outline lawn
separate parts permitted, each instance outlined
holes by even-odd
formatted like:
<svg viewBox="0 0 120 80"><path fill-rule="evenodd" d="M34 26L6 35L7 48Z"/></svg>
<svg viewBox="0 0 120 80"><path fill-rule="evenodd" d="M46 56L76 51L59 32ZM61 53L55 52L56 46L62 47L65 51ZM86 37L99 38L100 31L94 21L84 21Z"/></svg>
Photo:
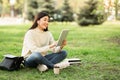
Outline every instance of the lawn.
<svg viewBox="0 0 120 80"><path fill-rule="evenodd" d="M61 70L61 71L59 75L54 75L53 70L50 70L46 72L42 73L37 70L38 69L26 68L22 68L21 70L12 72L0 70L0 80L119 80L120 78L120 23L106 22L104 24L100 25L85 27L81 27L73 23L61 23L53 22L55 23L50 23L49 28L49 29L52 33L56 41L62 29L70 29L69 36L68 34L67 41L67 46L63 48L68 51L68 57L66 58L72 58L74 57L79 58L83 61L81 61L81 65L73 65L65 69ZM4 26L0 26L0 61L2 61L4 53L5 54L6 54L10 53L14 55L20 56L21 54L22 45L23 39L25 33L31 25L30 24L28 25L14 25Z"/></svg>

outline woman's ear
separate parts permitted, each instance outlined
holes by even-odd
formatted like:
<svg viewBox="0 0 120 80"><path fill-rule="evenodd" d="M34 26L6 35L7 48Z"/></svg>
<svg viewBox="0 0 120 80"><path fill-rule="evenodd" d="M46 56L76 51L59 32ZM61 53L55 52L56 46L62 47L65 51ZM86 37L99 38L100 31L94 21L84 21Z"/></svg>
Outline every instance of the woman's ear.
<svg viewBox="0 0 120 80"><path fill-rule="evenodd" d="M39 24L39 20L37 20L37 24Z"/></svg>

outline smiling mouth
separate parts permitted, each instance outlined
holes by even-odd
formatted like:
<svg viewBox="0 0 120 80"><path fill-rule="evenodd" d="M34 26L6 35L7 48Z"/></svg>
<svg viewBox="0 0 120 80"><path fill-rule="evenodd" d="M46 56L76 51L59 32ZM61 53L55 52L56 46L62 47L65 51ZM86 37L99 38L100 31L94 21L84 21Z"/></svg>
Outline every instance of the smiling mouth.
<svg viewBox="0 0 120 80"><path fill-rule="evenodd" d="M47 26L49 25L45 24L46 27L49 27Z"/></svg>

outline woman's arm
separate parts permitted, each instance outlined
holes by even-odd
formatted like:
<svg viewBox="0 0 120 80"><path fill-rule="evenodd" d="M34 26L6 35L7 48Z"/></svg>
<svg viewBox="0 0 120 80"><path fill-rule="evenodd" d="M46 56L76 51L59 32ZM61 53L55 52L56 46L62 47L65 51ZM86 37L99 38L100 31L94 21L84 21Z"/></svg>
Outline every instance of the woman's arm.
<svg viewBox="0 0 120 80"><path fill-rule="evenodd" d="M50 43L52 43L50 48L52 52L53 51L55 53L61 51L61 49L68 43L66 42L68 41L64 40L61 46L55 46L57 45L57 41L55 41L51 33L50 35ZM53 43L53 47L52 45Z"/></svg>
<svg viewBox="0 0 120 80"><path fill-rule="evenodd" d="M47 52L52 46L53 45L49 45L42 47L38 47L33 38L33 36L31 32L27 32L24 39L24 45L26 45L28 49L32 52Z"/></svg>

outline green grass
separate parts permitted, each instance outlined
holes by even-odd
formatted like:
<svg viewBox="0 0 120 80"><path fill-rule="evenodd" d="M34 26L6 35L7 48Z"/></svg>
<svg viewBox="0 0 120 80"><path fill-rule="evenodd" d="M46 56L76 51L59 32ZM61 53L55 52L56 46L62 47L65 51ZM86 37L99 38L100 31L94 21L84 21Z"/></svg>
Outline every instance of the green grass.
<svg viewBox="0 0 120 80"><path fill-rule="evenodd" d="M120 78L120 25L119 23L115 24L116 23L107 22L101 25L92 26L86 27L81 27L75 24L71 23L61 23L53 22L55 23L50 23L49 29L52 33L55 38L56 41L62 29L70 29L69 36L68 34L67 41L67 46L63 49L66 49L68 52L68 58L70 58L74 57L82 59L81 65L73 65L65 69L61 70L60 74L58 75L54 75L53 70L50 70L46 72L42 73L37 70L38 69L24 68L18 71L14 71L12 72L0 70L0 80L119 80ZM21 54L22 44L24 36L24 35L27 30L31 25L30 24L28 25L16 25L4 26L0 26L0 61L2 61L4 53L5 54L10 53L14 55L18 55L19 56Z"/></svg>

